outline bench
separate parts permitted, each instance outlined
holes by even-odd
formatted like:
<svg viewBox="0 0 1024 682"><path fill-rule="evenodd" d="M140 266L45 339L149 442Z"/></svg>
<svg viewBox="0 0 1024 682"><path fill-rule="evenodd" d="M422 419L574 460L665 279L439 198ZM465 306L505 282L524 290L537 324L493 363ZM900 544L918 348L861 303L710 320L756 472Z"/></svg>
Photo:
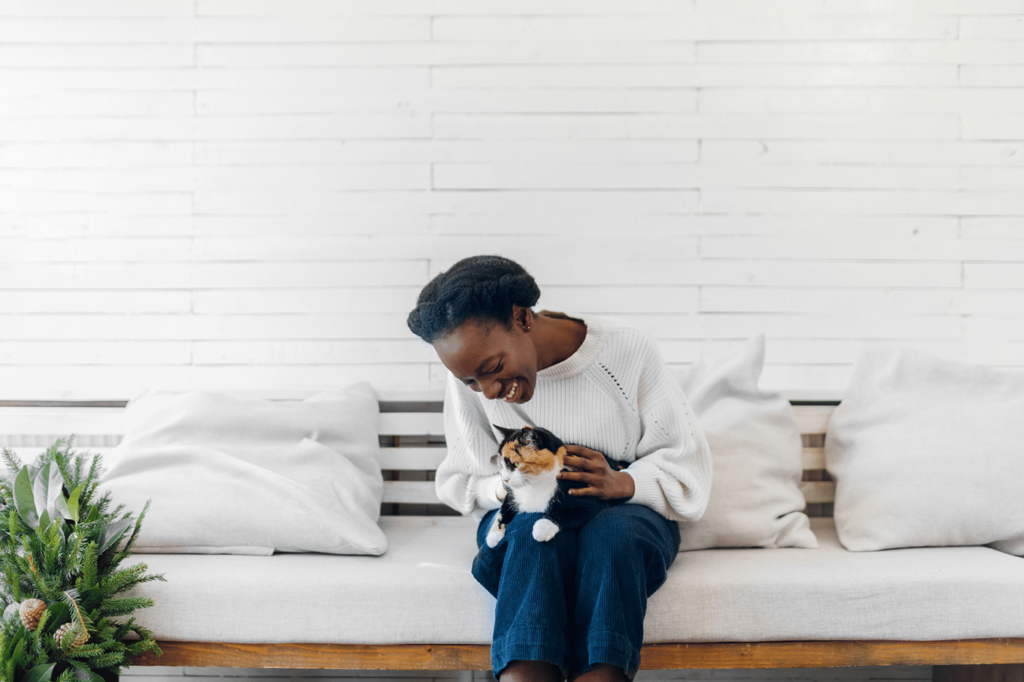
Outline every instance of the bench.
<svg viewBox="0 0 1024 682"><path fill-rule="evenodd" d="M381 460L385 480L381 524L392 544L385 557L339 557L328 555L276 555L272 557L227 557L237 571L243 566L267 566L250 562L277 558L283 567L315 556L335 567L348 566L383 567L388 555L415 561L402 553L431 550L402 547L412 538L460 543L454 560L447 548L432 561L398 565L429 566L472 598L477 622L473 633L440 641L382 641L369 625L364 636L346 641L244 641L213 636L166 636L170 616L168 593L176 588L173 566L187 561L213 567L210 556L170 555L135 555L155 572L167 573L168 583L147 583L145 593L157 600L156 608L138 612L140 622L153 630L165 655L140 657L133 665L144 666L409 670L485 670L490 668L487 625L494 602L470 577L467 562L472 559L475 523L440 504L434 493L433 472L445 455L440 391L379 391ZM906 665L933 665L933 679L942 682L1024 682L1024 637L927 640L876 640L869 637L772 641L652 641L643 648L641 669L805 668ZM0 443L13 449L26 461L59 438L75 433L75 449L104 453L119 443L119 418L126 401L7 401L0 401ZM813 528L820 539L834 528L830 518L835 485L824 470L823 439L831 412L839 398L828 400L791 400L803 435L804 491ZM691 567L712 556L757 561L771 557L811 556L823 549L702 550L683 554L670 570L670 582L651 598L648 614L648 636L655 638L651 623L659 626L658 605L663 605L674 574L684 576ZM930 548L886 551L895 558L899 552L948 551L996 552L987 548ZM404 587L399 579L377 593L381 599ZM1024 563L1020 564L1020 584L1012 583L1017 600L1024 594ZM840 556L841 548L831 547L832 556ZM372 601L358 608L373 609ZM951 613L950 618L970 617Z"/></svg>

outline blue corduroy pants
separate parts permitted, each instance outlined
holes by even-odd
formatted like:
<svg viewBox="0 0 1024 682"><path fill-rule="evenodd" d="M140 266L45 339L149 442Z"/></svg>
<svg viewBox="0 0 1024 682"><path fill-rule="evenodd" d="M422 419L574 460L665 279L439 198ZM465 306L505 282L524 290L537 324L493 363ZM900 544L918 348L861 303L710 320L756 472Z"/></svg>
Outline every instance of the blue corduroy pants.
<svg viewBox="0 0 1024 682"><path fill-rule="evenodd" d="M508 525L503 539L492 549L484 542L497 510L488 511L478 526L477 541L479 551L473 562L472 575L497 599L491 651L492 666L495 679L512 660L541 660L557 665L567 677L582 673L603 662L620 667L631 680L639 667L647 598L665 582L667 570L677 556L680 540L678 525L646 506L635 504L621 504L605 508L578 531L560 531L551 541L539 542L532 537L533 523L543 516L538 513L518 513Z"/></svg>

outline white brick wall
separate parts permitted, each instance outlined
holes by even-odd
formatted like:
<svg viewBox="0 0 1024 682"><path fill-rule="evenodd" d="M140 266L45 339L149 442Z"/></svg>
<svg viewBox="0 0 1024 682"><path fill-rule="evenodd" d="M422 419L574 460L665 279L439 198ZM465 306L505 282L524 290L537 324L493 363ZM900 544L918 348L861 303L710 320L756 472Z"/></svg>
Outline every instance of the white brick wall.
<svg viewBox="0 0 1024 682"><path fill-rule="evenodd" d="M364 378L390 388L439 386L444 373L430 348L409 334L403 321L423 283L462 256L502 252L527 266L543 286L542 308L622 316L658 335L670 364L720 356L759 331L768 338L763 387L839 391L863 345L892 341L982 365L1024 368L1024 3L1013 0L383 0L0 0L0 399L71 397L126 398L142 387L313 390Z"/></svg>

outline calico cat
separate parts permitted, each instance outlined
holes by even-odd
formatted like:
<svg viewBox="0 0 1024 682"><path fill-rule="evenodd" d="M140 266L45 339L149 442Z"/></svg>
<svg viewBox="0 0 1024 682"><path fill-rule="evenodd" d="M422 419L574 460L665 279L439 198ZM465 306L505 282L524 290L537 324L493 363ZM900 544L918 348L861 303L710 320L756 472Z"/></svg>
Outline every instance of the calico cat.
<svg viewBox="0 0 1024 682"><path fill-rule="evenodd" d="M582 526L602 509L622 501L602 500L593 496L571 496L568 489L588 487L583 481L558 480L557 476L564 466L564 458L567 453L563 442L547 430L528 426L515 430L494 425L504 436L498 456L507 495L486 538L489 547L495 547L505 534L505 528L517 512L541 512L544 516L533 525L533 538L543 543L551 539L562 529L576 529ZM624 469L629 463L604 457L615 472Z"/></svg>

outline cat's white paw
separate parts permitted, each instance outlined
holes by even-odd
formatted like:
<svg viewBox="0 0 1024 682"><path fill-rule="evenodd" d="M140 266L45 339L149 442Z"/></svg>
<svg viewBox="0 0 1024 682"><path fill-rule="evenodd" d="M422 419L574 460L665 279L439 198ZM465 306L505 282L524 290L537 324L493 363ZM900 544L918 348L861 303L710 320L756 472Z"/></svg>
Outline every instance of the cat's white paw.
<svg viewBox="0 0 1024 682"><path fill-rule="evenodd" d="M490 548L494 548L505 535L505 527L496 523L489 532L485 540L487 544Z"/></svg>
<svg viewBox="0 0 1024 682"><path fill-rule="evenodd" d="M543 518L534 523L532 535L536 541L543 542L550 541L560 530L558 525L548 519Z"/></svg>

